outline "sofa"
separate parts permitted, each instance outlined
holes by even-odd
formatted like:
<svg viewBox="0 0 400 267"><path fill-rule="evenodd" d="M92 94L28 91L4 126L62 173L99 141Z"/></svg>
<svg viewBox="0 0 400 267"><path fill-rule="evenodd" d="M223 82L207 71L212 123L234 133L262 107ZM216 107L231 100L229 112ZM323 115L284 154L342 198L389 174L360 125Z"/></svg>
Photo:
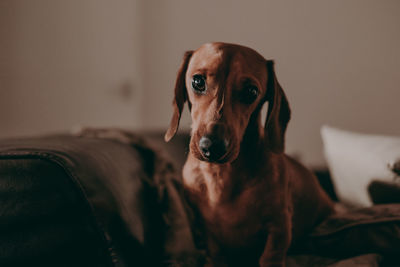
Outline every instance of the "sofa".
<svg viewBox="0 0 400 267"><path fill-rule="evenodd" d="M189 134L178 134L169 144L163 143L163 132L142 132L136 133L114 129L90 129L76 134L65 134L3 139L0 143L0 266L110 266L117 267L140 266L202 266L206 262L204 248L197 246L192 234L190 211L185 204L180 178L180 171L188 151ZM400 204L386 203L356 210L328 218L303 240L300 245L291 249L287 262L287 266L400 266L400 260L397 256L400 252ZM333 199L338 200L328 170L314 170L323 187Z"/></svg>

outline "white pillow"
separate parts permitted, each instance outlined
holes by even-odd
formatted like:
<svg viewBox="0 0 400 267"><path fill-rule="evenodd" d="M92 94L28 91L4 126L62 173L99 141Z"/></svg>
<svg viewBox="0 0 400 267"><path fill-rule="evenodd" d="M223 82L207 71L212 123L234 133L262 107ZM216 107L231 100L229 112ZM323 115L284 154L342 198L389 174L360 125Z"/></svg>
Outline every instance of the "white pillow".
<svg viewBox="0 0 400 267"><path fill-rule="evenodd" d="M339 200L357 207L368 206L373 205L368 194L367 188L371 180L393 181L394 175L390 168L396 161L400 160L400 137L383 136L357 133L337 129L327 126L323 126L321 132L324 148L325 157L331 174L333 183Z"/></svg>

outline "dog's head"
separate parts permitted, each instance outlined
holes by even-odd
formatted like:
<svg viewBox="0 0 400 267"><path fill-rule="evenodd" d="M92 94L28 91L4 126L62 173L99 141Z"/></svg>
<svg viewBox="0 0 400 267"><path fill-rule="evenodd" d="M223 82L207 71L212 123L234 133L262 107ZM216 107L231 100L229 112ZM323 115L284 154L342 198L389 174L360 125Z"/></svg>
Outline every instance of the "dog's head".
<svg viewBox="0 0 400 267"><path fill-rule="evenodd" d="M277 153L282 153L284 148L284 136L287 124L290 118L290 109L285 95L276 78L272 61L266 60L254 50L238 45L222 43L210 43L202 46L195 51L186 52L176 80L175 95L173 103L174 111L170 126L165 136L165 140L169 141L176 133L184 104L187 100L192 119L192 129L190 145L190 150L198 159L211 162L220 163L230 162L237 158L243 138L249 127L256 128L257 136L264 139L265 148ZM264 128L261 125L260 111L265 102L268 102L268 113Z"/></svg>

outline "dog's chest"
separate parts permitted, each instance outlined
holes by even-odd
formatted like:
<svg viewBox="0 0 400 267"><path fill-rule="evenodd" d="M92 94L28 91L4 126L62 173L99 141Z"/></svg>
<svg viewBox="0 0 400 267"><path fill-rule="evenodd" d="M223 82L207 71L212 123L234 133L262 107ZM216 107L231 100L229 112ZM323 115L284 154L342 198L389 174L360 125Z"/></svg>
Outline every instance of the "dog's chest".
<svg viewBox="0 0 400 267"><path fill-rule="evenodd" d="M197 170L191 173L192 176L188 177L184 176L185 187L189 190L189 196L192 203L196 205L204 222L208 232L212 233L220 242L236 247L247 246L252 243L258 243L259 239L265 238L266 223L264 219L268 211L268 207L262 204L265 200L255 196L264 195L262 185L257 184L240 186L239 188L234 184L228 182L236 179L221 179L218 172L213 172L209 170L202 172Z"/></svg>
<svg viewBox="0 0 400 267"><path fill-rule="evenodd" d="M227 247L237 248L253 246L261 243L264 244L267 232L267 222L264 220L266 211L261 202L249 196L256 195L255 193L256 189L251 188L242 192L242 193L237 199L224 203L219 203L218 205L210 206L205 205L200 208L208 232L212 233L220 243Z"/></svg>

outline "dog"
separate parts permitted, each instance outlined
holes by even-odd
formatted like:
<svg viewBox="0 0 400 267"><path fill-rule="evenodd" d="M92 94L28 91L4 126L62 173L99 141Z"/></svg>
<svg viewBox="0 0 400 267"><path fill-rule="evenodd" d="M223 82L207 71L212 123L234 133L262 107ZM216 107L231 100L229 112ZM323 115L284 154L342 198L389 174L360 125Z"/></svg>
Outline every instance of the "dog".
<svg viewBox="0 0 400 267"><path fill-rule="evenodd" d="M276 78L273 60L267 60L253 49L240 45L217 42L204 44L196 50L186 52L176 79L171 123L165 135L165 141L169 141L177 132L182 111L187 101L192 121L188 158L182 170L184 189L189 203L199 218L202 228L205 232L207 252L211 266L284 266L287 252L292 243L311 231L315 225L334 212L334 204L319 184L315 176L298 162L284 153L284 138L287 125L290 119L290 110L287 98ZM268 102L267 118L264 127L261 122L261 109Z"/></svg>

